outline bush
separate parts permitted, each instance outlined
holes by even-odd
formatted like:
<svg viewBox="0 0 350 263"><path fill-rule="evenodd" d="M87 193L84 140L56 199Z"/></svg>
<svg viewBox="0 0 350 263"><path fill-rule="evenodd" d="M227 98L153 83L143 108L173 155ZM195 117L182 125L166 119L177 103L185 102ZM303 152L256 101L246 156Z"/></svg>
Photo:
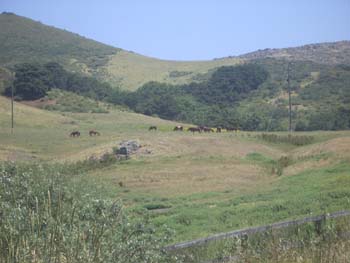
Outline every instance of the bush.
<svg viewBox="0 0 350 263"><path fill-rule="evenodd" d="M101 198L92 185L85 181L83 176L74 174L78 168L73 165L21 165L10 163L1 163L0 168L0 262L112 262L172 262L161 249L164 243L169 241L167 236L160 238L155 235L155 231L147 222L133 223L129 222L123 210L121 203L108 198Z"/></svg>

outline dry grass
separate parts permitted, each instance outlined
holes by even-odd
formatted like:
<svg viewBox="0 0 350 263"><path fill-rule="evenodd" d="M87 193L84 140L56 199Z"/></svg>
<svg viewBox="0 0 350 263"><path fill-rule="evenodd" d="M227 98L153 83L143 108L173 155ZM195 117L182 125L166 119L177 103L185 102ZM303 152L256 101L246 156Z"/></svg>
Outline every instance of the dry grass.
<svg viewBox="0 0 350 263"><path fill-rule="evenodd" d="M184 62L180 61L173 61L161 60L140 55L135 53L125 51L121 51L111 57L105 69L107 75L106 78L113 83L120 84L124 89L135 90L145 83L151 81L156 81L174 84L181 84L189 82L198 74L206 74L208 71L217 67L228 65L233 65L244 62L243 60L236 58L227 58L218 60L202 61L188 61ZM172 77L168 74L175 71L186 72L186 75L178 77Z"/></svg>
<svg viewBox="0 0 350 263"><path fill-rule="evenodd" d="M281 197L285 191L293 198L293 188L300 186L300 182L293 183L298 176L291 176L323 167L329 167L349 157L350 131L301 133L314 136L316 143L300 147L293 145L265 142L248 132L230 133L193 134L189 132L173 132L173 128L177 123L111 108L109 114L67 113L49 112L18 103L15 106L15 135L10 135L10 101L0 96L0 160L27 161L37 160L54 161L75 161L101 155L124 140L138 140L143 147L131 159L121 163L93 170L88 174L95 182L108 185L109 193L119 199L131 209L144 209L145 205L165 204L171 207L166 213L157 215L154 221L171 225L177 231L179 240L195 238L208 234L275 220L275 212L269 212L276 204L289 209L299 209L300 205L296 200L289 208L283 201L289 197ZM296 161L284 169L282 177L273 172L270 165L278 160L281 156L290 156ZM70 138L69 133L73 130L79 130L82 134L81 138ZM91 129L99 131L101 136L89 137L87 132ZM346 183L346 174L335 170L334 174ZM342 183L337 186L340 190L333 196L343 196L342 187L346 184ZM277 195L274 190L282 182L282 193ZM323 180L318 187L323 190L329 185ZM237 213L245 212L240 215L242 220L237 221L237 214L231 214L232 209ZM158 131L148 131L149 126L158 126ZM262 219L253 217L255 214L263 215ZM318 188L312 194L319 197ZM207 215L207 208L212 212ZM304 211L297 211L304 216ZM308 183L314 186L314 181ZM289 188L285 184L294 186ZM306 184L306 191L310 191ZM336 209L340 206L338 201Z"/></svg>
<svg viewBox="0 0 350 263"><path fill-rule="evenodd" d="M337 138L335 138L322 142L309 146L298 148L293 151L292 150L292 155L301 157L305 156L309 156L318 155L324 153L331 153L337 156L337 157L346 158L350 157L350 138L349 133L347 133L342 136Z"/></svg>

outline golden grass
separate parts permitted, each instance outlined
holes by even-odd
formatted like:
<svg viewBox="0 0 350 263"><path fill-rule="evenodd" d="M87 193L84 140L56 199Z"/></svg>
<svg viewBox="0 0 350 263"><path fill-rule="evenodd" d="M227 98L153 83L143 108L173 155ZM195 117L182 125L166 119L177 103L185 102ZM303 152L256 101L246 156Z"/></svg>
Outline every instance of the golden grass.
<svg viewBox="0 0 350 263"><path fill-rule="evenodd" d="M0 160L22 160L26 161L40 159L52 161L72 161L83 160L93 156L100 156L110 151L123 140L138 140L142 146L139 152L133 156L131 161L95 171L90 175L98 177L114 185L119 189L119 182L123 182L123 187L132 193L136 192L140 194L164 196L183 196L214 191L252 191L258 187L263 187L279 179L277 176L258 164L247 160L246 156L251 153L258 153L271 159L277 160L283 155L291 155L294 159L305 158L327 153L332 154L328 159L322 160L313 159L302 161L285 168L284 175L291 175L299 173L305 170L330 165L338 159L349 158L350 136L349 131L337 132L317 132L305 134L323 137L323 142L301 147L288 147L270 144L256 139L244 132L237 133L205 134L194 134L187 132L172 132L173 127L179 123L113 109L109 114L67 113L49 112L18 103L15 104L15 133L11 136L9 127L10 123L10 101L0 96ZM70 138L69 133L73 130L79 130L82 134L81 138ZM99 130L101 136L89 137L87 132L91 129ZM147 131L150 125L158 125L158 131Z"/></svg>
<svg viewBox="0 0 350 263"><path fill-rule="evenodd" d="M206 74L209 70L226 65L233 65L244 62L243 60L236 58L228 58L206 61L179 61L161 60L140 55L135 53L124 51L120 51L111 57L107 65L104 69L106 73L106 79L112 83L120 85L124 89L131 90L135 90L147 82L152 81L164 82L172 84L182 84L187 83L198 74ZM185 72L189 74L178 77L171 77L169 74L174 71Z"/></svg>

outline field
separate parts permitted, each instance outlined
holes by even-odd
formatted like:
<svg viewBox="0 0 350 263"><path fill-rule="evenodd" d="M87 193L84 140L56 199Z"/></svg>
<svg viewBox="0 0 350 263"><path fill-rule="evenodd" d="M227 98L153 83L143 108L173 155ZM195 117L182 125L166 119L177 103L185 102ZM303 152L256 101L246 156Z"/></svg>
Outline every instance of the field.
<svg viewBox="0 0 350 263"><path fill-rule="evenodd" d="M0 159L23 162L31 161L66 162L73 162L109 152L123 140L138 140L142 146L139 151L128 160L87 172L86 177L106 188L105 196L111 196L120 201L135 218L140 214L146 213L154 225L160 227L165 224L176 231L175 241L183 241L206 236L210 234L252 226L350 208L350 131L297 133L297 136L311 136L315 139L308 145L297 146L290 143L270 142L262 139L260 133L248 132L229 132L205 134L194 134L187 132L173 132L173 128L177 123L110 108L110 113L63 113L46 111L17 103L15 105L15 128L12 136L10 126L10 101L0 96ZM81 138L70 138L69 133L74 130L82 131ZM88 132L91 128L100 132L101 136L89 137ZM158 131L147 131L150 125L158 125ZM283 137L287 133L275 133Z"/></svg>

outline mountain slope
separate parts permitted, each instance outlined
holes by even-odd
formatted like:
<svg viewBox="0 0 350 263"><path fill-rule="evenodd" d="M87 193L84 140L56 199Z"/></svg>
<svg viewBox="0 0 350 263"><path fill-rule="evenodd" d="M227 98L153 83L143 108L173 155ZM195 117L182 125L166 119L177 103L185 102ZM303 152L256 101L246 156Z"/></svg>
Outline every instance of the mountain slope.
<svg viewBox="0 0 350 263"><path fill-rule="evenodd" d="M213 70L221 66L232 65L269 58L280 60L285 58L297 61L312 61L318 64L332 65L337 64L350 64L350 41L315 44L293 48L261 50L236 57L229 57L207 61L173 61L161 60L144 56L100 43L63 30L59 29L10 13L2 13L0 17L0 66L10 67L18 63L35 61L42 62L55 61L63 64L66 69L90 75L113 84L127 90L135 90L145 83L151 81L156 81L174 84L181 84L196 81L206 80Z"/></svg>
<svg viewBox="0 0 350 263"><path fill-rule="evenodd" d="M217 67L229 65L235 65L245 62L241 59L235 58L229 58L221 60L199 61L172 61L156 59L130 52L125 51L121 51L114 55L113 55L105 67L104 73L106 72L105 78L110 82L118 84L129 90L135 90L147 82L152 81L164 82L171 84L183 84L195 81L201 81L208 78L207 74L211 72Z"/></svg>
<svg viewBox="0 0 350 263"><path fill-rule="evenodd" d="M97 73L98 69L108 61L108 56L117 53L119 49L82 37L77 34L71 33L67 31L48 26L36 21L10 13L2 13L0 16L0 64L3 66L12 66L15 64L25 62L44 62L55 61L60 63L72 70L75 70L90 74Z"/></svg>
<svg viewBox="0 0 350 263"><path fill-rule="evenodd" d="M284 59L298 61L312 61L316 63L323 64L333 65L340 64L350 64L350 41L340 41L338 42L323 43L304 45L299 47L295 47L278 49L268 49L260 50L242 55L238 56L239 58L248 60L255 59L269 58Z"/></svg>

